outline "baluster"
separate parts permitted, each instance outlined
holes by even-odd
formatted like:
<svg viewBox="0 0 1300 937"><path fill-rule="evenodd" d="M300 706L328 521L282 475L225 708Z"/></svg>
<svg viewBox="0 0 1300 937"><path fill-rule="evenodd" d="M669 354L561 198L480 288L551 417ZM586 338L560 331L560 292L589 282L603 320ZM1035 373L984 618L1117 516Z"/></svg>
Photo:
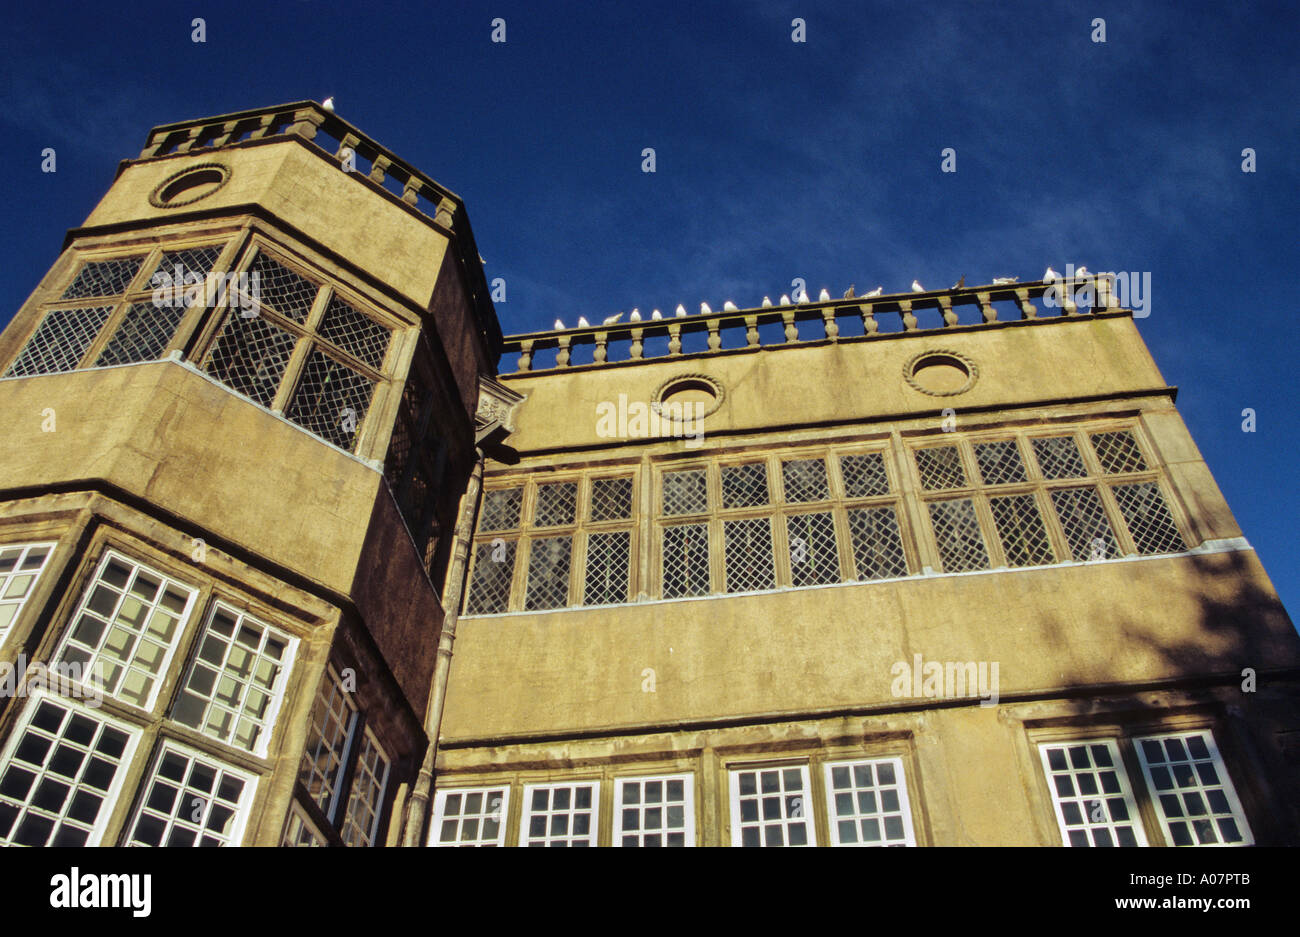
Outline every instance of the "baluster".
<svg viewBox="0 0 1300 937"><path fill-rule="evenodd" d="M952 302L950 296L940 296L938 299L942 311L945 327L952 327L958 325L958 318L952 307Z"/></svg>
<svg viewBox="0 0 1300 937"><path fill-rule="evenodd" d="M827 307L822 310L826 338L832 341L836 341L839 333L838 324L835 317L835 309Z"/></svg>
<svg viewBox="0 0 1300 937"><path fill-rule="evenodd" d="M1117 308L1118 304L1115 300L1113 290L1113 279L1111 275L1100 274L1096 276L1097 306L1103 309Z"/></svg>
<svg viewBox="0 0 1300 937"><path fill-rule="evenodd" d="M418 194L422 186L422 182L412 176L407 179L403 189L402 196L403 201L413 206L418 204Z"/></svg>
<svg viewBox="0 0 1300 937"><path fill-rule="evenodd" d="M642 338L645 329L639 328L632 330L632 343L630 347L630 357L635 360L642 358L643 345Z"/></svg>
<svg viewBox="0 0 1300 937"><path fill-rule="evenodd" d="M434 220L445 227L451 229L453 224L455 209L455 203L447 198L444 197L439 200Z"/></svg>
<svg viewBox="0 0 1300 937"><path fill-rule="evenodd" d="M707 343L710 351L717 351L720 347L719 321L715 319L708 322L708 336Z"/></svg>
<svg viewBox="0 0 1300 937"><path fill-rule="evenodd" d="M901 300L899 304L902 315L902 319L905 331L913 331L917 330L918 321L912 310L912 302L909 300Z"/></svg>
<svg viewBox="0 0 1300 937"><path fill-rule="evenodd" d="M782 313L782 319L784 323L784 333L787 342L791 343L799 341L797 326L794 320L794 311L786 311Z"/></svg>
<svg viewBox="0 0 1300 937"><path fill-rule="evenodd" d="M671 324L669 327L670 340L669 345L670 356L680 355L681 351L681 341L680 336L681 330L681 326L677 324Z"/></svg>
<svg viewBox="0 0 1300 937"><path fill-rule="evenodd" d="M874 317L873 308L873 304L862 304L858 307L862 318L864 330L864 334L869 336L877 333L878 329L878 324Z"/></svg>
<svg viewBox="0 0 1300 937"><path fill-rule="evenodd" d="M568 366L570 361L570 348L571 336L565 336L559 337L559 349L557 353L556 368L563 368Z"/></svg>
<svg viewBox="0 0 1300 937"><path fill-rule="evenodd" d="M997 320L997 310L992 306L990 293L986 292L981 292L976 294L979 301L981 311L983 318L986 323L990 323Z"/></svg>
<svg viewBox="0 0 1300 937"><path fill-rule="evenodd" d="M368 177L373 181L382 185L386 177L386 172L391 164L390 159L378 154L372 163L372 167Z"/></svg>
<svg viewBox="0 0 1300 937"><path fill-rule="evenodd" d="M1037 310L1029 299L1028 288L1017 288L1015 292L1022 314L1022 319L1037 319Z"/></svg>
<svg viewBox="0 0 1300 937"><path fill-rule="evenodd" d="M191 127L188 132L187 139L176 148L175 153L181 153L187 152L193 147L199 136L202 130L202 126Z"/></svg>
<svg viewBox="0 0 1300 937"><path fill-rule="evenodd" d="M746 326L746 333L747 347L756 347L759 343L759 334L757 328L757 316L746 316L744 319Z"/></svg>
<svg viewBox="0 0 1300 937"><path fill-rule="evenodd" d="M521 354L517 366L517 370L521 372L531 371L533 346L534 344L533 340L526 340L521 343Z"/></svg>
<svg viewBox="0 0 1300 937"><path fill-rule="evenodd" d="M594 363L602 363L606 362L607 354L608 332L603 331L596 333L596 345L593 356Z"/></svg>
<svg viewBox="0 0 1300 937"><path fill-rule="evenodd" d="M222 133L212 141L212 147L220 147L227 144L234 133L239 121L231 121L225 123L222 127Z"/></svg>

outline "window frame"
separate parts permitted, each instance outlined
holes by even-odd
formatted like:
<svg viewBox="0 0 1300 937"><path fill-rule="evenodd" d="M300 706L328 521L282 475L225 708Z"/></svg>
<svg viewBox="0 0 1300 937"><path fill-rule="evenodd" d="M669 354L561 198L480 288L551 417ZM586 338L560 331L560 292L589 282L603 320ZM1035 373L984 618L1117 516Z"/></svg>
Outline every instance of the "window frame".
<svg viewBox="0 0 1300 937"><path fill-rule="evenodd" d="M4 645L9 636L21 622L23 614L30 600L41 583L41 578L51 566L51 562L60 542L56 540L35 540L6 543L0 543L0 552L17 548L20 552L15 561L13 570L6 572L0 572L0 607L13 607L14 611L8 622L0 626L0 648ZM21 597L4 597L14 579L26 574L32 577ZM46 554L34 570L25 570L20 567L34 549L46 548Z"/></svg>
<svg viewBox="0 0 1300 937"><path fill-rule="evenodd" d="M76 681L83 689L98 692L120 704L138 712L151 713L157 708L162 689L171 673L172 663L190 626L199 602L202 588L155 566L148 561L133 559L130 554L111 546L106 546L89 573L83 572L80 595L63 624L58 641L49 657L50 665L61 665L81 616L86 610L100 577L114 558L131 567L131 582L143 571L161 579L160 594L169 583L189 593L184 609L177 617L174 633L161 661L145 706L119 697L120 689L110 693L106 687L92 685L98 682L98 671L93 665L102 653L124 599L130 594L126 589L120 590L121 596L114 604L114 616L106 622L90 661L92 684L84 680ZM136 649L140 645L137 636Z"/></svg>
<svg viewBox="0 0 1300 937"><path fill-rule="evenodd" d="M158 288L150 285L165 255L216 247L218 253L202 285L202 298L185 309L168 342L151 361L163 360L176 351L184 349L203 319L211 301L212 276L229 270L241 239L227 234L197 234L171 240L131 246L114 245L71 249L70 273L57 279L58 287L51 291L52 297L34 306L34 321L16 351L5 364L3 374L7 377L27 377L104 367L124 366L140 362L127 362L117 365L94 364L118 332L132 306L151 303ZM23 375L10 375L9 371L21 357L50 314L59 310L99 308L109 306L109 312L74 365L63 371L44 371ZM87 265L130 259L141 257L141 265L118 293L62 299Z"/></svg>
<svg viewBox="0 0 1300 937"><path fill-rule="evenodd" d="M1170 823L1176 819L1168 816L1152 776L1152 767L1148 762L1141 743L1148 741L1158 742L1171 738L1177 738L1183 741L1192 736L1201 737L1211 757L1211 762L1221 779L1220 784L1233 817L1243 837L1241 842L1191 843L1191 847L1218 848L1230 848L1256 845L1254 832L1238 795L1228 767L1216 742L1211 727L1188 727L1178 730L1158 732L1132 736L1131 744L1142 770L1148 796L1160 827L1160 831L1168 845L1174 846L1169 828ZM1198 781L1196 791L1202 791L1202 783Z"/></svg>
<svg viewBox="0 0 1300 937"><path fill-rule="evenodd" d="M533 793L543 790L548 791L548 804L552 801L549 792L565 788L571 789L575 794L579 787L591 787L591 804L589 808L582 808L583 812L589 812L591 820L589 832L583 835L587 842L583 845L593 848L599 847L602 781L598 778L577 778L561 781L529 783L524 785L521 797L521 817L517 837L517 845L521 847L551 847L557 845L551 841L553 834L548 831L543 835L544 842L534 844L528 841L537 837L530 836L528 829L534 813L532 805ZM567 810L571 820L579 808L572 806ZM550 817L556 814L548 807L545 816ZM560 834L571 840L578 838L572 834ZM563 846L572 847L573 842L565 842Z"/></svg>
<svg viewBox="0 0 1300 937"><path fill-rule="evenodd" d="M18 747L42 702L49 702L65 710L59 736L61 740L71 714L80 714L99 724L96 739L102 734L103 727L109 726L127 735L125 746L117 761L112 781L103 794L100 809L86 839L85 846L99 846L104 839L120 801L139 748L144 731L143 727L97 708L86 706L73 699L39 688L31 693L0 751L0 777L7 773L13 762ZM45 766L33 782L14 825L3 839L3 845L12 845L12 835L21 819L30 809L30 800L40 779L45 776ZM74 793L69 792L56 824L66 817ZM48 815L48 811L41 811L42 815Z"/></svg>
<svg viewBox="0 0 1300 937"><path fill-rule="evenodd" d="M901 846L914 847L918 846L908 789L908 777L903 757L898 755L829 759L823 762L822 778L829 847L869 848ZM836 793L833 783L833 769L841 767L852 768L864 764L872 766L874 778L879 765L888 764L894 768L896 783L892 786L897 789L899 798L899 809L904 829L904 839L901 843L884 841L874 842L844 843L840 841L839 822L834 800ZM871 789L878 793L880 789L878 784ZM855 785L852 793L859 793ZM883 816L883 809L876 812ZM855 814L854 820L862 819Z"/></svg>
<svg viewBox="0 0 1300 937"><path fill-rule="evenodd" d="M242 781L244 786L234 813L234 823L228 842L219 844L224 847L238 847L243 846L260 776L238 767L212 753L203 751L170 738L161 738L139 782L134 806L120 835L120 845L148 847L148 844L134 842L136 828L145 812L153 783L157 778L159 769L167 753L174 753L188 760L186 782L179 782L181 788L177 796L183 795L189 771L196 762L202 762ZM175 814L168 819L165 832L170 830L175 819ZM194 849L199 847L200 833L195 836ZM209 810L213 804L210 797L206 806ZM168 846L163 841L158 847Z"/></svg>
<svg viewBox="0 0 1300 937"><path fill-rule="evenodd" d="M625 805L623 784L631 782L643 785L648 781L662 781L665 785L670 781L682 780L683 786L684 838L683 849L696 846L695 787L695 775L692 771L679 773L621 775L610 779L614 788L613 809L611 824L611 846L619 848L630 848L643 847L644 843L626 844L622 841L625 835L634 835L639 838L646 835L644 828L636 831L624 831L623 826L623 811L630 808ZM678 832L667 827L665 814L665 824L661 829L665 837L671 832ZM635 806L639 809L639 816L643 817L645 802ZM664 809L669 806L665 791ZM666 848L670 848L666 842L660 845Z"/></svg>
<svg viewBox="0 0 1300 937"><path fill-rule="evenodd" d="M762 792L759 788L761 772L768 770L783 771L794 768L801 772L805 824L808 834L808 841L795 847L790 847L788 840L790 817L783 815L786 809L785 798L791 795L784 790L784 777L781 782L782 816L780 823L782 829L783 847L795 848L813 848L818 845L815 803L816 793L812 790L810 764L808 759L788 760L779 759L766 761L746 761L725 765L728 776L728 794L731 840L731 847L743 847L743 824L757 822L761 834L764 826L762 818L757 821L743 821L741 816L740 791L740 775L753 772L756 778L756 796L761 800ZM764 841L757 846L748 848L768 848Z"/></svg>
<svg viewBox="0 0 1300 937"><path fill-rule="evenodd" d="M440 848L471 847L502 847L506 845L508 822L510 818L510 806L511 784L506 784L470 787L452 787L436 790L434 808L426 843L427 847ZM491 807L493 796L500 795L500 804L488 813L480 813L476 818L481 822L478 829L482 829L481 821L495 813L499 814L498 827L495 842L484 842L481 834L473 843L458 839L451 841L441 841L440 836L441 828L446 819L446 802L449 796L456 794L466 795L481 792L487 806ZM456 817L458 834L465 818L463 814Z"/></svg>

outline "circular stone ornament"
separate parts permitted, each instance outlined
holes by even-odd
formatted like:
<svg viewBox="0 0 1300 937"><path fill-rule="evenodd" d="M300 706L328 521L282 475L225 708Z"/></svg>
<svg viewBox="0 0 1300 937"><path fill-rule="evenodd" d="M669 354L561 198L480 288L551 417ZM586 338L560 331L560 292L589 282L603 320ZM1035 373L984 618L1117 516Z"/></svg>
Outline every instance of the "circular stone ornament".
<svg viewBox="0 0 1300 937"><path fill-rule="evenodd" d="M904 365L904 376L908 384L916 390L927 395L943 397L964 394L973 387L979 376L978 368L974 362L964 355L950 350L928 350L913 357Z"/></svg>
<svg viewBox="0 0 1300 937"><path fill-rule="evenodd" d="M707 417L717 411L725 397L725 389L715 378L701 374L684 374L669 379L659 386L653 397L652 408L664 418L678 421L678 417L672 415L671 410L665 413L665 405L677 405L690 403L696 411L696 419Z"/></svg>
<svg viewBox="0 0 1300 937"><path fill-rule="evenodd" d="M229 167L219 162L207 162L189 166L167 177L149 195L149 203L157 208L175 208L189 205L213 194L226 184L231 174Z"/></svg>

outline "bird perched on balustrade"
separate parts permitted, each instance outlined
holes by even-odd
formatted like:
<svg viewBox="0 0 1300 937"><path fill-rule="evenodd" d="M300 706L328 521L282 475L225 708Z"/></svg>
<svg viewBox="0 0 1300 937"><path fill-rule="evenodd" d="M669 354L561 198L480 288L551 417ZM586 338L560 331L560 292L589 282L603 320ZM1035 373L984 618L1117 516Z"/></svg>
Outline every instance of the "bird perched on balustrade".
<svg viewBox="0 0 1300 937"><path fill-rule="evenodd" d="M684 317L688 314L686 310L682 304L678 304L675 311L675 317Z"/></svg>
<svg viewBox="0 0 1300 937"><path fill-rule="evenodd" d="M578 320L577 327L581 328L591 326L587 319L583 316L579 316Z"/></svg>
<svg viewBox="0 0 1300 937"><path fill-rule="evenodd" d="M874 298L883 295L883 286L878 286L866 294L865 294L864 298Z"/></svg>
<svg viewBox="0 0 1300 937"><path fill-rule="evenodd" d="M999 286L1011 285L1017 283L1019 278L1017 277L999 277L992 280L992 285Z"/></svg>
<svg viewBox="0 0 1300 937"><path fill-rule="evenodd" d="M786 294L782 294L780 298L779 305L782 306L786 306L791 304L790 297Z"/></svg>
<svg viewBox="0 0 1300 937"><path fill-rule="evenodd" d="M656 307L652 313L651 319L656 321L662 319L662 315L660 311Z"/></svg>
<svg viewBox="0 0 1300 937"><path fill-rule="evenodd" d="M738 307L731 301L729 300L724 302L723 311L737 311Z"/></svg>
<svg viewBox="0 0 1300 937"><path fill-rule="evenodd" d="M913 279L911 286L911 290L918 293L921 292L926 292L925 288L921 285L917 279Z"/></svg>
<svg viewBox="0 0 1300 937"><path fill-rule="evenodd" d="M773 306L772 302L769 297L765 295L761 304L762 308L767 308Z"/></svg>
<svg viewBox="0 0 1300 937"><path fill-rule="evenodd" d="M333 113L335 109L334 99L331 95L322 101L322 107L325 111Z"/></svg>
<svg viewBox="0 0 1300 937"><path fill-rule="evenodd" d="M818 302L822 302L829 301L831 298L829 292L825 287L820 290Z"/></svg>
<svg viewBox="0 0 1300 937"><path fill-rule="evenodd" d="M852 283L844 293L842 298L846 299L850 299L855 298L854 286Z"/></svg>
<svg viewBox="0 0 1300 937"><path fill-rule="evenodd" d="M556 318L554 325L554 330L563 330L565 327L562 320Z"/></svg>
<svg viewBox="0 0 1300 937"><path fill-rule="evenodd" d="M611 325L617 323L623 314L622 311L618 313L607 317L603 321L603 325Z"/></svg>
<svg viewBox="0 0 1300 937"><path fill-rule="evenodd" d="M1060 275L1049 266L1045 272L1042 279L1048 282L1060 279Z"/></svg>
<svg viewBox="0 0 1300 937"><path fill-rule="evenodd" d="M959 281L952 286L951 289L959 289L964 288L964 274L959 279Z"/></svg>
<svg viewBox="0 0 1300 937"><path fill-rule="evenodd" d="M707 302L702 302L700 308L700 314L704 315L711 314L712 310Z"/></svg>

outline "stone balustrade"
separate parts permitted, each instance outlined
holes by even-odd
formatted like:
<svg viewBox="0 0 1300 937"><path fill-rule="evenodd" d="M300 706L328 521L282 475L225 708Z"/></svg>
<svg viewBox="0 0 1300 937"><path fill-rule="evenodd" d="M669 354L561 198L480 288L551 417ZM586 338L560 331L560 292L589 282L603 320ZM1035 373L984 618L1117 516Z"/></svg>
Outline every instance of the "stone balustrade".
<svg viewBox="0 0 1300 937"><path fill-rule="evenodd" d="M986 326L1006 321L1086 315L1120 310L1114 301L1111 277L1098 275L1070 280L1044 281L822 301L790 305L715 312L635 322L626 321L507 336L502 351L507 355L518 353L517 372L571 368L575 350L592 345L590 367L642 361L666 356L645 353L648 339L667 337L667 358L687 354L735 353L765 347L841 339L841 324L847 319L861 324L861 333L851 337L860 340L900 333ZM722 335L727 330L744 331L744 345L722 349ZM683 338L692 335L708 336L702 349L683 352ZM1093 305L1082 308L1073 300L1090 281ZM542 367L537 362L538 354L555 350L555 364ZM611 346L630 341L625 354L611 359ZM1052 298L1041 310L1036 304L1051 290ZM762 331L768 325L781 326Z"/></svg>

